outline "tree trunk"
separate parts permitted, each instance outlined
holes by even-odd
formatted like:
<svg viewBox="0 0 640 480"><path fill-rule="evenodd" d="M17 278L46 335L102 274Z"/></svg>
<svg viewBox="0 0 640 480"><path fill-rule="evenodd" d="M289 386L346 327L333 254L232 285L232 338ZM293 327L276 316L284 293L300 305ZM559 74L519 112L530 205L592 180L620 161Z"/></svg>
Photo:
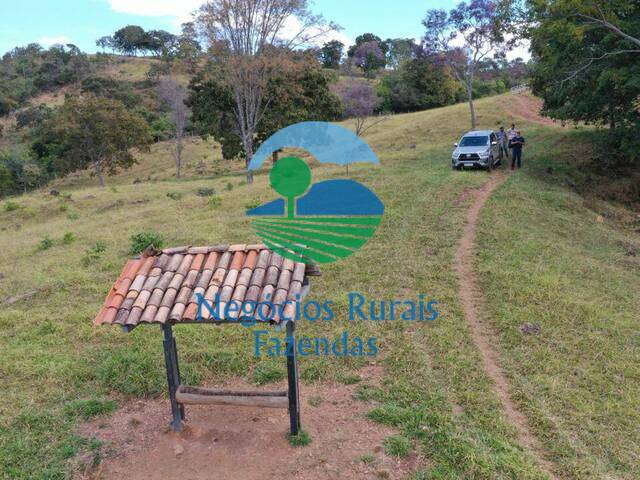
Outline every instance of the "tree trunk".
<svg viewBox="0 0 640 480"><path fill-rule="evenodd" d="M251 162L253 155L253 147L252 138L248 137L244 137L243 141L245 149L246 159L246 168L247 166L246 174L246 178L247 184L253 184L253 172L248 168Z"/></svg>
<svg viewBox="0 0 640 480"><path fill-rule="evenodd" d="M95 162L94 167L95 167L95 171L97 178L98 178L100 187L105 187L105 184L101 169L99 162Z"/></svg>
<svg viewBox="0 0 640 480"><path fill-rule="evenodd" d="M182 147L183 149L182 143L182 139L180 136L176 136L176 141L175 139L176 147L175 155L176 171L176 178L179 179L181 178L181 161Z"/></svg>
<svg viewBox="0 0 640 480"><path fill-rule="evenodd" d="M471 128L473 131L476 127L477 122L476 119L476 115L474 105L472 88L467 86L468 100L470 110L471 120Z"/></svg>

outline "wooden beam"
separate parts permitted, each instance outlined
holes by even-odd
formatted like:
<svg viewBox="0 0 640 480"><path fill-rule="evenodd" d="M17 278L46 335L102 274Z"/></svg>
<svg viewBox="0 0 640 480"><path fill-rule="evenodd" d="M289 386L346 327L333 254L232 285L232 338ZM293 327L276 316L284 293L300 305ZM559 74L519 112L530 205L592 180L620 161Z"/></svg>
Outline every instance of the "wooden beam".
<svg viewBox="0 0 640 480"><path fill-rule="evenodd" d="M252 407L281 408L288 408L288 401L287 392L260 392L252 391L244 392L234 391L214 390L202 388L183 386L181 384L176 393L176 399L178 403L185 404L228 405Z"/></svg>

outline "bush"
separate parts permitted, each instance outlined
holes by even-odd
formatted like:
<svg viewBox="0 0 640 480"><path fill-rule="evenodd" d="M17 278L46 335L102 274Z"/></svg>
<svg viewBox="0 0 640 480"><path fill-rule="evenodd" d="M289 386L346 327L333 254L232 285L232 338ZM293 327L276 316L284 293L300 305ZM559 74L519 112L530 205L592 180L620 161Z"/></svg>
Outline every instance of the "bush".
<svg viewBox="0 0 640 480"><path fill-rule="evenodd" d="M20 207L20 206L17 202L11 201L7 201L4 206L5 211L9 212L12 211L18 210Z"/></svg>
<svg viewBox="0 0 640 480"><path fill-rule="evenodd" d="M53 247L54 243L53 239L48 235L45 235L39 242L37 248L37 250L42 251L49 249Z"/></svg>
<svg viewBox="0 0 640 480"><path fill-rule="evenodd" d="M203 197L210 197L215 195L215 189L211 188L206 188L202 187L204 188L199 188L197 191L197 195Z"/></svg>
<svg viewBox="0 0 640 480"><path fill-rule="evenodd" d="M147 247L152 246L159 249L164 246L164 237L159 233L151 231L144 231L135 234L130 237L131 243L130 254L135 255L139 254L144 251Z"/></svg>
<svg viewBox="0 0 640 480"><path fill-rule="evenodd" d="M297 435L288 434L288 438L291 445L295 447L308 446L312 441L311 437L305 430L300 430Z"/></svg>
<svg viewBox="0 0 640 480"><path fill-rule="evenodd" d="M90 265L101 258L103 253L105 252L107 247L104 242L96 242L93 246L86 250L85 254L81 260L82 265L86 267Z"/></svg>
<svg viewBox="0 0 640 480"><path fill-rule="evenodd" d="M261 205L262 201L257 197L253 199L248 201L244 206L246 210L250 210L256 208Z"/></svg>
<svg viewBox="0 0 640 480"><path fill-rule="evenodd" d="M67 232L63 235L62 242L64 244L68 244L72 243L75 239L75 235L71 232Z"/></svg>
<svg viewBox="0 0 640 480"><path fill-rule="evenodd" d="M222 201L221 197L217 196L211 196L207 202L210 207L217 207L221 205Z"/></svg>
<svg viewBox="0 0 640 480"><path fill-rule="evenodd" d="M232 183L230 182L228 182L226 186L226 190L228 191L232 191L233 189L234 188Z"/></svg>
<svg viewBox="0 0 640 480"><path fill-rule="evenodd" d="M388 437L384 440L384 444L385 454L389 456L398 457L404 457L408 455L411 449L411 444L408 438L402 435L393 435Z"/></svg>

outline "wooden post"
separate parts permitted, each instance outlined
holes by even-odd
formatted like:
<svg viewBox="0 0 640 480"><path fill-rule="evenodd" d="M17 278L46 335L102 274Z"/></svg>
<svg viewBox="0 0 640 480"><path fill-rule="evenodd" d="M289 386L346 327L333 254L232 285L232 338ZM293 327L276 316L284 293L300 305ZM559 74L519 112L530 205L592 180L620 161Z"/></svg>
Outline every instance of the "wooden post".
<svg viewBox="0 0 640 480"><path fill-rule="evenodd" d="M178 367L177 350L175 339L172 333L172 326L168 323L162 325L164 335L164 339L163 343L170 401L172 413L172 420L170 424L171 428L177 432L182 432L184 416L184 407L177 402L176 393L180 385L180 376Z"/></svg>
<svg viewBox="0 0 640 480"><path fill-rule="evenodd" d="M301 428L299 395L297 363L296 354L295 325L293 321L286 321L287 353L288 393L291 435L298 435Z"/></svg>

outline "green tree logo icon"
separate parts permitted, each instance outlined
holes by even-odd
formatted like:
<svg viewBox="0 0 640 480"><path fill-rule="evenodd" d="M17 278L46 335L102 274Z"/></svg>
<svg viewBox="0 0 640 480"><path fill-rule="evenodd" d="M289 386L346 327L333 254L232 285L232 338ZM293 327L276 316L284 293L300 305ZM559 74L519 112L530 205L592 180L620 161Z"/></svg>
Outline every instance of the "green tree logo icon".
<svg viewBox="0 0 640 480"><path fill-rule="evenodd" d="M286 199L287 207L287 218L292 219L295 217L295 198L305 193L308 189L311 183L311 171L305 162L299 158L295 157L287 157L278 161L271 171L270 176L270 181L272 188Z"/></svg>

